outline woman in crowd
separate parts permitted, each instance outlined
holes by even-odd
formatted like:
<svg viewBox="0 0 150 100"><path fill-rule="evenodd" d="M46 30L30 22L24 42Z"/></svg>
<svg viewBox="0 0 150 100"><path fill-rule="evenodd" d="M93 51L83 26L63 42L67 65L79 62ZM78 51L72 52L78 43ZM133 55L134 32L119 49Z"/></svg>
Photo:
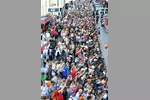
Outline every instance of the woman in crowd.
<svg viewBox="0 0 150 100"><path fill-rule="evenodd" d="M72 10L67 10L65 16L62 20L61 22L56 22L56 20L54 20L52 25L51 28L50 36L45 34L41 34L41 58L42 62L41 71L41 99L46 100L46 99L51 100L108 100L108 87L107 85L108 79L106 75L107 71L106 67L102 58L101 57L101 53L99 45L97 33L96 24L91 15L92 15L92 10L90 4L90 0L82 0L78 1L78 0L73 3L74 4L75 4L73 8L78 8L78 10L70 9ZM58 18L54 18L52 19L56 19Z"/></svg>

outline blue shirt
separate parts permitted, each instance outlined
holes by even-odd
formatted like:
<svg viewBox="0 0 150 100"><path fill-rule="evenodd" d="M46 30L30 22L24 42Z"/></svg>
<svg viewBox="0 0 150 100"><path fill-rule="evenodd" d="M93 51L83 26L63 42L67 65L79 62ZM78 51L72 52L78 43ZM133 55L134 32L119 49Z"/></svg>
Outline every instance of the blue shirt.
<svg viewBox="0 0 150 100"><path fill-rule="evenodd" d="M42 67L41 70L41 74L42 72L46 74L48 71L49 70L45 67L46 68Z"/></svg>
<svg viewBox="0 0 150 100"><path fill-rule="evenodd" d="M64 76L68 76L68 72L69 68L68 66L65 66L63 69L62 75Z"/></svg>
<svg viewBox="0 0 150 100"><path fill-rule="evenodd" d="M99 27L97 31L100 32L101 30Z"/></svg>

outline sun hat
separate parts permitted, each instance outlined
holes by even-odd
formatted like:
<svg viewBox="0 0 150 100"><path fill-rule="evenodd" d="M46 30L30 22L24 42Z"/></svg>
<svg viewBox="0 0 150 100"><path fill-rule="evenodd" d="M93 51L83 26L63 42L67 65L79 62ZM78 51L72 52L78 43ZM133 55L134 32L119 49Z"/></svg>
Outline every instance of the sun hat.
<svg viewBox="0 0 150 100"><path fill-rule="evenodd" d="M106 44L104 46L106 50L108 48L108 44Z"/></svg>

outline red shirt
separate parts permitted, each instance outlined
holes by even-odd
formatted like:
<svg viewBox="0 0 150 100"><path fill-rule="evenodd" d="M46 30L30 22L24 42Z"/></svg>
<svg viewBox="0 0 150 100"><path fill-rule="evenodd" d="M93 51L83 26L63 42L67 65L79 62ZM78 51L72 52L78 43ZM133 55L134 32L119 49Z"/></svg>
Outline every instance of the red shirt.
<svg viewBox="0 0 150 100"><path fill-rule="evenodd" d="M74 67L71 68L72 72L71 75L72 73L72 79L73 81L76 76L76 71Z"/></svg>
<svg viewBox="0 0 150 100"><path fill-rule="evenodd" d="M105 89L107 86L107 82L105 82L104 85Z"/></svg>
<svg viewBox="0 0 150 100"><path fill-rule="evenodd" d="M43 52L45 48L44 44L41 48L42 53Z"/></svg>
<svg viewBox="0 0 150 100"><path fill-rule="evenodd" d="M58 99L56 100L64 100L64 98L62 94L63 93L59 93Z"/></svg>
<svg viewBox="0 0 150 100"><path fill-rule="evenodd" d="M58 97L57 96L59 95L58 90L57 88L54 93L54 96Z"/></svg>
<svg viewBox="0 0 150 100"><path fill-rule="evenodd" d="M76 76L76 71L74 69L72 72L72 80L74 80Z"/></svg>

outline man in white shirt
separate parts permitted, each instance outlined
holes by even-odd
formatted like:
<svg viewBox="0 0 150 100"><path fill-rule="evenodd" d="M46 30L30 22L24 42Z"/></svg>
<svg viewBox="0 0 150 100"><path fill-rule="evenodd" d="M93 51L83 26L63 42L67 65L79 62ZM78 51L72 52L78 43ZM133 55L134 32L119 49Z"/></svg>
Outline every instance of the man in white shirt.
<svg viewBox="0 0 150 100"><path fill-rule="evenodd" d="M103 96L103 100L107 100L107 94L106 92Z"/></svg>
<svg viewBox="0 0 150 100"><path fill-rule="evenodd" d="M75 59L75 63L76 63L80 60L79 59L77 56Z"/></svg>
<svg viewBox="0 0 150 100"><path fill-rule="evenodd" d="M46 56L48 55L48 50L45 46L44 52L43 50L43 55Z"/></svg>
<svg viewBox="0 0 150 100"><path fill-rule="evenodd" d="M45 38L45 35L43 33L42 35L42 40L46 39Z"/></svg>
<svg viewBox="0 0 150 100"><path fill-rule="evenodd" d="M51 80L55 83L57 84L58 82L58 77L56 76L54 76Z"/></svg>
<svg viewBox="0 0 150 100"><path fill-rule="evenodd" d="M46 33L46 37L49 38L50 38L50 33Z"/></svg>
<svg viewBox="0 0 150 100"><path fill-rule="evenodd" d="M76 98L76 93L74 91L69 98L68 100L78 100L77 96Z"/></svg>
<svg viewBox="0 0 150 100"><path fill-rule="evenodd" d="M89 90L85 89L84 90L83 96L85 100L86 99L88 95L88 91Z"/></svg>
<svg viewBox="0 0 150 100"><path fill-rule="evenodd" d="M60 47L59 46L56 50L55 55L56 57L58 53L61 55Z"/></svg>
<svg viewBox="0 0 150 100"><path fill-rule="evenodd" d="M48 88L45 84L45 82L41 87L41 96L48 96Z"/></svg>
<svg viewBox="0 0 150 100"><path fill-rule="evenodd" d="M46 67L46 63L44 61L44 64L42 68L41 69L41 73L43 73L47 74L48 72L48 68Z"/></svg>
<svg viewBox="0 0 150 100"><path fill-rule="evenodd" d="M78 89L80 90L76 93L76 96L77 100L79 100L79 98L82 93L82 89Z"/></svg>

